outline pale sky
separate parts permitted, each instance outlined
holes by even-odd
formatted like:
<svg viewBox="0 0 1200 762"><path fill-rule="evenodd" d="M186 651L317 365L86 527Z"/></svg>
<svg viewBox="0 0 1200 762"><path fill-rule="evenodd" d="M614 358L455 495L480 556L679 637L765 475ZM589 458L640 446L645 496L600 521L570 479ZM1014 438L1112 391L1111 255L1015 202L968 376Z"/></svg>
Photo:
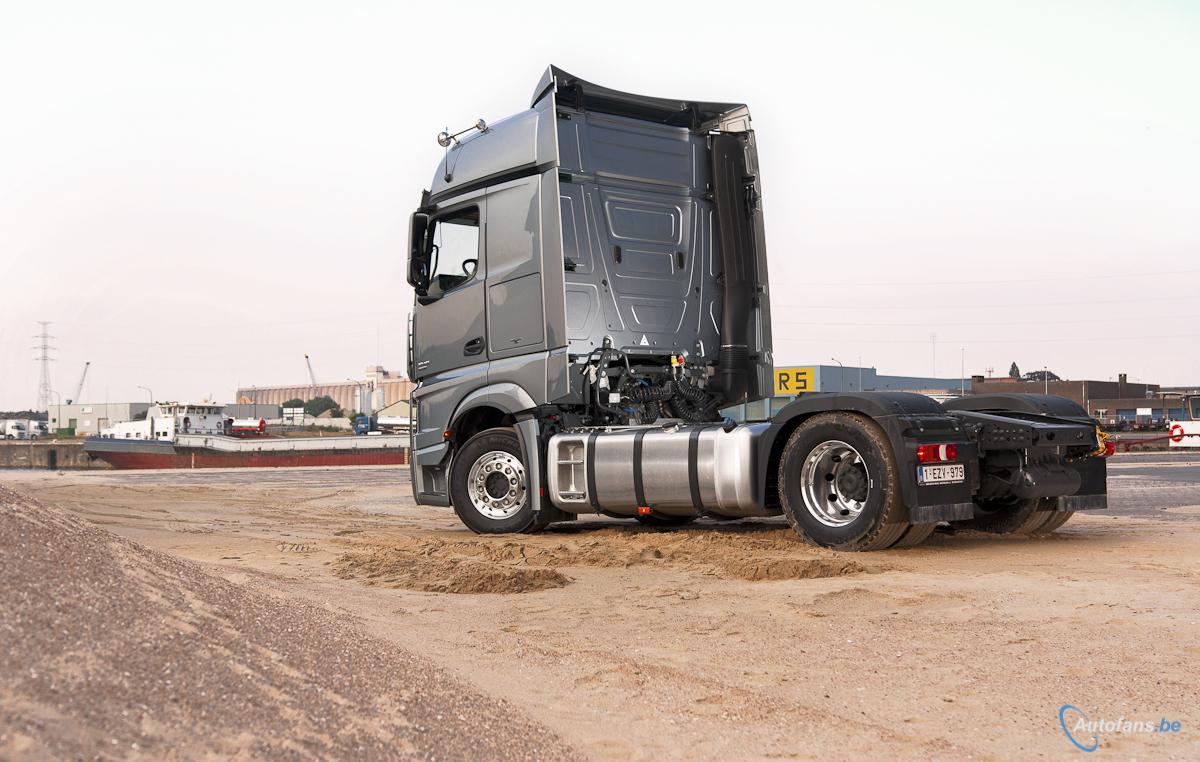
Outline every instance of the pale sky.
<svg viewBox="0 0 1200 762"><path fill-rule="evenodd" d="M435 134L520 111L548 63L603 85L646 95L749 103L757 133L763 177L777 365L860 360L884 373L957 376L963 347L968 373L1049 367L1065 377L1106 379L1118 374L1165 384L1200 384L1200 7L1184 2L574 3L8 2L0 13L0 410L28 407L36 401L35 320L54 321L53 388L69 398L85 360L92 363L82 401L92 402L158 399L231 401L237 384L304 383L307 351L322 382L357 377L374 362L403 372L405 322L411 299L403 271L407 219L441 156Z"/></svg>

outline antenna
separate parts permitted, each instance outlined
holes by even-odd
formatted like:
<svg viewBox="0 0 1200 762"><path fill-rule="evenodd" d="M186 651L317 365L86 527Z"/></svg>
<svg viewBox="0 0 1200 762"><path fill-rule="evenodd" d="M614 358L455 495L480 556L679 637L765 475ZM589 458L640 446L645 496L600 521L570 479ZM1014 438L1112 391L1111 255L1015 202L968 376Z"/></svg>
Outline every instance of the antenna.
<svg viewBox="0 0 1200 762"><path fill-rule="evenodd" d="M478 130L481 134L486 133L490 129L484 120L480 117L474 125L452 134L447 129L439 133L437 137L438 144L446 149L444 162L445 168L443 179L445 183L451 183L453 176L452 165L450 154L453 146L461 145L458 137L472 130Z"/></svg>
<svg viewBox="0 0 1200 762"><path fill-rule="evenodd" d="M49 341L55 337L48 333L48 327L51 321L37 321L41 328L40 333L34 337L39 340L40 344L34 347L39 353L35 360L41 363L37 403L37 411L48 411L52 394L52 389L50 379L50 363L54 359L49 355L51 351L56 351L57 347L50 346Z"/></svg>
<svg viewBox="0 0 1200 762"><path fill-rule="evenodd" d="M449 133L448 129L440 133L437 138L438 145L448 149L453 143L461 142L457 139L462 135L473 130L477 130L481 133L486 133L489 128L485 121L481 117L474 125L454 133Z"/></svg>

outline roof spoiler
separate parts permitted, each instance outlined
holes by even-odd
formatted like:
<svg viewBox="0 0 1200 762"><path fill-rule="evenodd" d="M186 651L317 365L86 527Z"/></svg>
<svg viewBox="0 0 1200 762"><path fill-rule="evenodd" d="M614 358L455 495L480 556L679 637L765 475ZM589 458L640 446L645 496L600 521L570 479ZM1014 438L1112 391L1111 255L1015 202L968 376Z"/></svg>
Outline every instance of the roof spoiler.
<svg viewBox="0 0 1200 762"><path fill-rule="evenodd" d="M749 132L749 110L744 104L677 100L644 96L622 92L590 83L551 65L542 76L533 94L531 106L535 105L552 91L557 93L559 105L584 110L617 115L698 131L719 130L726 132Z"/></svg>

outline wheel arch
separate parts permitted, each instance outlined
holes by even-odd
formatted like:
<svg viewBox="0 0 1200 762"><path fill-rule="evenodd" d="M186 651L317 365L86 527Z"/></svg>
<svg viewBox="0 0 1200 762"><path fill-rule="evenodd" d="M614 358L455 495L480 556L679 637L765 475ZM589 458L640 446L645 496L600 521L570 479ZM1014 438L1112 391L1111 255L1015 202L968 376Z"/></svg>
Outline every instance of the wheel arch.
<svg viewBox="0 0 1200 762"><path fill-rule="evenodd" d="M514 383L499 383L485 386L470 393L462 400L451 419L449 428L451 444L461 446L472 436L484 430L501 426L515 426L518 413L532 409L536 406L532 398L525 389Z"/></svg>
<svg viewBox="0 0 1200 762"><path fill-rule="evenodd" d="M453 445L460 447L477 434L488 429L502 427L511 427L515 422L515 418L498 407L486 404L482 404L473 407L455 418L452 422L449 430L451 434L449 438Z"/></svg>

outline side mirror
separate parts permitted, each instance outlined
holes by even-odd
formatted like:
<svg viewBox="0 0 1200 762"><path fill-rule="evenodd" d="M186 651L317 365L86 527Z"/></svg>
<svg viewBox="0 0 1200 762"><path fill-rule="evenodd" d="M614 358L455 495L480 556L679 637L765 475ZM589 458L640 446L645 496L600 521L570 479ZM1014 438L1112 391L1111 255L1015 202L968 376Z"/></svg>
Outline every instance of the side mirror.
<svg viewBox="0 0 1200 762"><path fill-rule="evenodd" d="M420 212L416 212L411 216L410 225L410 248L408 266L408 282L420 297L426 295L430 282L430 258L428 242L428 233L430 229L430 215Z"/></svg>

